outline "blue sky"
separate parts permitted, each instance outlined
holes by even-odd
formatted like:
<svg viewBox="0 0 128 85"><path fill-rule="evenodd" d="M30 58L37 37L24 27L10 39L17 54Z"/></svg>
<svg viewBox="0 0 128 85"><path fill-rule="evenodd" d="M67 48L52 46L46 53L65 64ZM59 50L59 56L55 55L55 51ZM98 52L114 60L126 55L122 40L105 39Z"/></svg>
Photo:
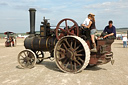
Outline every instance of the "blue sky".
<svg viewBox="0 0 128 85"><path fill-rule="evenodd" d="M9 31L13 31L17 33L30 31L29 30L29 11L28 13L29 8L36 8L36 29L38 32L40 28L40 24L44 16L49 19L52 26L56 26L59 21L64 18L70 18L75 20L79 25L82 23L89 13L93 13L97 16L95 16L96 20L96 26L98 30L102 30L107 25L109 20L113 20L115 28L126 27L128 27L128 0L0 0L0 33L2 32Z"/></svg>

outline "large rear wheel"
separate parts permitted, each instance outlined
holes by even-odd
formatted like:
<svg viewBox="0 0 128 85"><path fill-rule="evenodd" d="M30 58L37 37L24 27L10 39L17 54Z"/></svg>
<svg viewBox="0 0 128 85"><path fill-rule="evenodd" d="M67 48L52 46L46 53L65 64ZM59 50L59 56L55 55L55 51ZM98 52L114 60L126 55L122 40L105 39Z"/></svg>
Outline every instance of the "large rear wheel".
<svg viewBox="0 0 128 85"><path fill-rule="evenodd" d="M85 68L86 68L87 64L88 65L90 58L90 51L86 42L81 38L77 36L66 36L62 38L57 42L57 43L54 50L54 56L56 64L57 64L58 68L64 72L76 73L79 72Z"/></svg>

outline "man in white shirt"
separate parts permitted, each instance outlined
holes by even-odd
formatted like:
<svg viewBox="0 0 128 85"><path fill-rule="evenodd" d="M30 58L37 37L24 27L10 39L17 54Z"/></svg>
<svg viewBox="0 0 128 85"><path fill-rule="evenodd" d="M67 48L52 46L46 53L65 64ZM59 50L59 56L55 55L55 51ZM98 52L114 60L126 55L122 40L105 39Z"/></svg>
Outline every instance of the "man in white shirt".
<svg viewBox="0 0 128 85"><path fill-rule="evenodd" d="M88 26L90 21L90 19L88 18L86 18L83 23L83 25Z"/></svg>
<svg viewBox="0 0 128 85"><path fill-rule="evenodd" d="M86 28L85 26L88 26L90 21L90 17L93 15L89 14L88 15L88 16L84 21L82 25L82 26Z"/></svg>
<svg viewBox="0 0 128 85"><path fill-rule="evenodd" d="M85 27L88 26L91 20L90 21L91 14L87 14L89 15L87 17L81 25L82 27L81 26L82 30L82 34L86 36L86 39L90 39L90 29Z"/></svg>
<svg viewBox="0 0 128 85"><path fill-rule="evenodd" d="M123 47L125 48L126 47L127 49L127 41L128 41L126 36L123 36Z"/></svg>

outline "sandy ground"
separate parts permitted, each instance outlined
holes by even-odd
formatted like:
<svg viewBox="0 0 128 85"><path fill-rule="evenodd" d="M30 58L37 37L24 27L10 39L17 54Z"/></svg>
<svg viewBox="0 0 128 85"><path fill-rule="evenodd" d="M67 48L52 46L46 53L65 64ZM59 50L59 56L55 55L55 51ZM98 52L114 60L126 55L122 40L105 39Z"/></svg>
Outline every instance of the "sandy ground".
<svg viewBox="0 0 128 85"><path fill-rule="evenodd" d="M19 52L25 49L23 45L23 39L18 39L17 46L15 47L4 47L4 43L5 41L4 39L0 39L0 85L128 85L128 48L122 48L122 41L118 41L116 40L112 45L112 50L114 53L114 57L115 61L114 65L111 65L111 63L106 64L91 68L87 68L81 72L76 74L64 73L59 70L56 65L54 61L46 60L43 61L40 65L36 65L34 68L30 69L22 69L18 68L19 66L17 59L17 56ZM45 52L45 56L49 56L49 54Z"/></svg>

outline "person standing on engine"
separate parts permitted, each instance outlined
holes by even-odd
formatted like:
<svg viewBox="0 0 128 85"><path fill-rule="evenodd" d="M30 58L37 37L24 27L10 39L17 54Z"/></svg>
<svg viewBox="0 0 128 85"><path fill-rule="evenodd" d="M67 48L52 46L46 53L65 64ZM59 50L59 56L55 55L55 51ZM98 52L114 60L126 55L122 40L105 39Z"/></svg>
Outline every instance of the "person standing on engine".
<svg viewBox="0 0 128 85"><path fill-rule="evenodd" d="M90 39L90 29L89 29L85 26L88 26L91 18L91 14L88 14L87 18L84 20L83 24L81 24L82 28L82 33L87 37L85 38Z"/></svg>
<svg viewBox="0 0 128 85"><path fill-rule="evenodd" d="M90 14L88 14L88 16L84 21L82 25L86 30L86 26L88 26L92 15Z"/></svg>
<svg viewBox="0 0 128 85"><path fill-rule="evenodd" d="M91 40L93 44L93 49L91 49L91 52L97 52L95 40L95 34L97 30L96 31L95 20L95 15L91 13L90 14L89 13L90 17L89 25L85 26L85 27L90 29L91 36Z"/></svg>

